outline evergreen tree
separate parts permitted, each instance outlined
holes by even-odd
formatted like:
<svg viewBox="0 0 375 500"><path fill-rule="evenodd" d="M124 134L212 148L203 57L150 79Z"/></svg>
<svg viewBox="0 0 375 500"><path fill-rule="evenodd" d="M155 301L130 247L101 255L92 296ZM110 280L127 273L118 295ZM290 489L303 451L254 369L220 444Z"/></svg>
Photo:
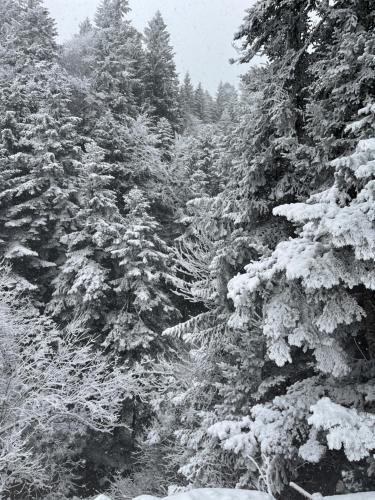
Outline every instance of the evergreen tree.
<svg viewBox="0 0 375 500"><path fill-rule="evenodd" d="M91 78L94 92L96 97L105 110L109 109L119 119L125 115L135 116L136 112L136 103L135 88L137 76L137 68L138 62L134 57L134 52L139 49L140 40L139 35L125 16L129 11L128 0L103 0L97 10L95 17L96 33L94 51L94 70Z"/></svg>
<svg viewBox="0 0 375 500"><path fill-rule="evenodd" d="M124 16L130 11L129 4L128 0L102 0L101 4L98 7L95 16L95 25L103 29L111 29L115 26L120 27L123 21Z"/></svg>
<svg viewBox="0 0 375 500"><path fill-rule="evenodd" d="M186 73L184 80L181 86L181 96L186 113L191 113L193 112L194 102L194 89L193 85L191 81L190 73Z"/></svg>
<svg viewBox="0 0 375 500"><path fill-rule="evenodd" d="M1 243L3 256L14 264L17 270L33 283L40 283L40 297L48 287L50 273L62 257L60 239L69 228L75 209L75 176L80 167L82 138L77 130L79 121L70 111L71 89L67 77L56 64L55 28L45 9L36 1L20 7L18 20L11 25L12 36L7 39L1 62L7 72L2 74L0 83L1 131L1 174L4 180L0 196Z"/></svg>
<svg viewBox="0 0 375 500"><path fill-rule="evenodd" d="M206 90L204 94L205 106L206 117L206 121L209 123L213 123L215 120L216 109L215 102L210 93Z"/></svg>
<svg viewBox="0 0 375 500"><path fill-rule="evenodd" d="M111 288L110 281L113 277L114 260L111 251L112 246L124 229L117 205L116 195L109 187L114 180L108 173L111 167L103 162L103 153L93 144L87 144L88 152L84 159L84 167L79 179L80 209L76 214L74 224L75 230L63 236L62 241L66 248L66 258L54 283L55 290L53 299L48 306L48 310L60 324L66 326L73 321L76 331L91 332L94 337L100 334L105 324L105 315L108 314L107 305Z"/></svg>
<svg viewBox="0 0 375 500"><path fill-rule="evenodd" d="M215 116L216 120L219 120L227 109L233 107L237 99L237 93L235 88L231 84L227 83L220 82L217 92L215 106L216 104Z"/></svg>
<svg viewBox="0 0 375 500"><path fill-rule="evenodd" d="M316 163L329 161L342 154L353 150L357 141L356 124L358 120L358 111L366 105L369 95L373 95L374 69L370 54L373 43L374 16L368 1L351 1L349 2L336 2L334 7L320 6L320 22L316 28L315 40L316 52L315 61L311 69L313 81L309 89L309 94L307 110L308 116L308 130L313 142L313 146L319 153ZM351 127L350 133L346 128Z"/></svg>
<svg viewBox="0 0 375 500"><path fill-rule="evenodd" d="M168 399L182 393L176 406L162 408L155 427L162 442L172 438L163 423L169 414L168 428L173 428L173 448L184 447L184 454L172 455L189 484L251 485L259 471L253 464L258 461L275 494L283 489L286 476L295 477L293 461L299 453L305 459L309 453L308 443L297 436L309 435L307 416L310 407L324 394L325 382L310 377L307 354L299 351L292 366L278 369L271 361L289 354L284 346L275 342L275 351L270 350L266 357L267 331L278 340L283 328L293 328L298 316L307 320L312 314L305 310L293 316L290 308L300 300L297 292L290 293L284 283L274 284L281 296L267 303L269 284L259 293L246 300L247 280L229 281L247 261L266 258L279 243L295 233L291 223L279 219L271 212L277 205L305 199L332 178L327 163L316 161L320 156L311 144L310 132L314 123L307 116L309 89L320 86L317 74L319 49L310 52L310 43L318 42L324 22L310 22L316 4L291 0L281 3L260 1L250 9L237 38L243 40L242 62L249 62L260 50L268 57L269 65L250 71L244 79L242 100L237 111L239 118L231 133L221 163L230 169L226 187L213 198L203 198L189 203L192 213L188 230L193 236L180 257L181 272L193 278L176 280L180 293L203 306L203 312L168 331L171 335L183 336L190 349L190 359L184 360L185 369L196 375L193 385L185 385L176 361L176 368ZM346 373L342 347L335 349L335 356L328 354L329 349L335 348L333 343L322 349L322 361L334 375ZM228 281L244 293L230 292L238 311L231 316L231 304L226 295ZM348 301L348 321L359 321L359 309L353 304L350 310ZM363 97L369 96L371 73L365 72ZM311 441L311 457L318 457L320 444ZM304 393L300 414L294 415L293 410ZM327 37L321 38L322 54L328 47ZM335 5L329 5L331 19L335 18ZM320 421L314 431L329 427ZM283 262L283 242L277 257ZM299 438L304 449L299 452L296 443ZM267 419L271 411L276 416L269 424ZM275 434L273 421L281 431ZM297 336L293 345L302 345ZM268 443L276 435L275 446ZM219 94L226 95L221 84ZM329 29L334 30L334 23L328 23ZM270 272L265 268L265 281ZM311 307L319 303L316 297ZM301 469L299 479L305 479ZM285 387L291 387L286 395Z"/></svg>
<svg viewBox="0 0 375 500"><path fill-rule="evenodd" d="M178 83L174 58L173 50L170 44L170 36L160 12L158 11L149 23L144 35L146 47L145 62L145 96L150 106L152 115L157 118L166 118L175 130L179 128L178 105Z"/></svg>
<svg viewBox="0 0 375 500"><path fill-rule="evenodd" d="M194 112L197 117L203 122L207 122L207 117L206 104L205 93L204 91L201 83L199 83L198 86L195 91L194 98Z"/></svg>
<svg viewBox="0 0 375 500"><path fill-rule="evenodd" d="M290 362L299 373L300 381L290 386L275 399L252 409L252 420L248 426L250 430L238 439L256 441L260 449L264 449L267 433L271 431L266 412L274 412L272 429L274 440L266 452L277 471L290 466L289 474L294 475L290 461L306 460L313 464L323 462L328 454L335 465L334 482L340 482L349 468L361 483L361 488L373 488L374 484L368 471L373 465L373 458L369 458L372 413L373 409L366 392L373 383L372 359L374 355L373 304L373 231L371 181L373 174L374 138L360 141L355 152L349 156L340 157L331 164L336 170L334 186L313 196L307 202L282 206L274 210L277 215L282 215L300 226L299 236L279 244L271 256L247 267L247 273L232 280L229 290L237 310L232 321L242 326L253 313L254 296L267 288L262 307L263 322L262 328L267 344L268 357L281 367ZM292 429L294 437L285 448L285 428ZM348 198L348 191L355 181L358 195L352 199ZM300 368L299 350L306 352L304 370ZM373 133L374 125L373 111L363 110L371 120ZM350 463L366 458L366 462L347 465L344 455ZM306 363L313 366L317 375L306 369ZM300 405L298 415L294 410L297 399ZM368 402L363 404L358 398L358 393ZM283 443L283 449L278 449L278 443ZM326 476L320 472L320 480ZM358 427L363 438L359 438Z"/></svg>
<svg viewBox="0 0 375 500"><path fill-rule="evenodd" d="M157 148L161 150L162 154L162 160L169 162L172 160L173 151L174 147L174 135L172 127L167 119L162 118L157 122L156 129L157 142L156 144Z"/></svg>
<svg viewBox="0 0 375 500"><path fill-rule="evenodd" d="M247 267L249 274L230 281L230 295L237 309L228 324L243 338L241 332L259 339L261 349L257 355L259 362L264 359L258 390L248 399L250 420L240 411L234 419L227 419L205 429L205 435L215 439L209 442L235 454L238 468L249 455L260 464L275 493L283 490L286 476L310 481L310 491L320 486L311 479L316 474L324 481L323 464L333 462L337 473L331 477L333 488L345 478L348 468L357 479L367 477L366 467L373 464L349 465L343 455L328 450L342 447L348 460L360 456L350 430L346 446L339 438L345 416L351 415L363 424L364 434L370 436L371 419L356 408L357 384L366 368L358 358L371 355L372 329L363 322L363 317L371 318L372 292L361 290L361 260L370 259L369 255L357 254L358 262L349 264L340 257L338 248L349 252L351 238L349 227L359 226L346 213L336 219L335 210L363 202L359 193L366 197L366 190L353 179L349 166L371 162L371 142L360 143L358 154L334 163L338 168L335 187L312 197L310 203L276 208L273 215L286 215L290 221L305 224L299 238L280 243L270 258L267 250L291 233L286 225L286 232L269 212L270 208L284 201L303 199L320 184L325 185L330 174L327 162L335 151L343 154L356 136L368 136L374 119L366 115L371 106L359 111L365 117L350 123L361 106L373 101L373 74L369 54L374 50L368 40L365 27L371 26L368 5L350 4L353 23L346 24L347 17L341 15L343 5L324 5L320 21L311 25L305 21L309 4L289 2L282 4L260 2L252 9L240 35L246 37L244 46L253 42L243 58L244 62L262 47L270 59L272 65L259 73L261 85L254 85L256 73L252 72L246 79L246 85L256 91L248 109L253 118L244 122L244 148L251 156L251 174L248 178L245 169L238 170L237 185L247 186L242 195L235 188L228 204L227 216L236 218L242 224L255 218L256 224L247 228L250 238L266 247L253 247L263 259ZM271 189L272 195L265 195L263 188L273 186L264 176L266 164L285 147L280 164L282 176ZM281 34L286 25L271 31L264 29L268 22L278 23L284 14L307 30L301 37L296 37L296 30ZM286 77L282 86L289 91L289 110L278 114L277 108L285 98L276 99L275 80ZM237 380L241 380L241 354L235 363L231 362L225 370ZM342 56L351 59L357 50L362 52L359 65L341 65ZM267 130L266 121L262 127L253 116L270 120L265 140L259 141L259 130ZM285 75L286 64L281 65L284 48L286 60L297 62L291 74ZM304 64L311 79L308 88L301 87L301 72ZM359 45L351 44L351 30L361 32ZM312 464L296 473L296 463L307 459ZM317 436L322 429L328 433L328 448ZM254 156L260 144L264 147L270 137L269 155L259 148L260 156ZM311 114L304 124L299 109L308 109ZM331 227L335 239L329 244L324 235ZM316 41L314 54L307 54L306 49L312 40ZM279 136L293 114L288 135ZM341 52L340 60L330 59L326 55ZM223 395L233 397L225 382ZM353 93L344 91L353 79ZM337 403L354 408L352 412L340 408ZM329 64L331 70L323 75L321 70ZM344 270L356 268L356 277ZM260 159L263 170L253 168ZM371 482L363 481L362 488L371 487ZM276 371L269 359L281 367ZM338 442L331 444L336 430ZM343 97L337 106L336 94ZM315 353L315 360L311 362L310 351ZM363 234L360 240L366 244L367 237ZM221 404L214 408L219 416ZM320 374L314 377L311 366ZM208 445L203 440L201 453ZM234 160L235 171L241 165ZM366 23L360 21L365 11ZM316 170L307 171L310 163ZM361 224L366 235L370 230ZM332 400L321 400L327 394ZM235 390L237 400L242 393ZM365 286L371 290L370 279ZM315 145L308 137L313 134ZM267 347L267 355L260 355ZM314 415L309 419L310 407ZM361 445L366 450L365 438ZM371 272L366 260L367 273ZM221 416L228 417L228 410Z"/></svg>
<svg viewBox="0 0 375 500"><path fill-rule="evenodd" d="M184 131L191 125L192 119L191 117L194 112L194 88L191 81L190 74L186 73L183 83L180 85L179 94L179 104L182 116L182 123Z"/></svg>
<svg viewBox="0 0 375 500"><path fill-rule="evenodd" d="M114 290L118 297L116 301L112 300L111 304L112 310L118 304L119 312L110 314L111 330L106 340L106 344L114 344L119 351L125 351L130 354L138 348L148 350L154 341L158 344L160 340L158 336L175 314L175 310L164 288L165 284L168 279L168 247L157 235L158 225L154 217L148 214L150 207L146 198L138 188L134 188L128 194L125 200L125 206L126 214L124 218L125 232L114 242L112 253L118 260L120 274L113 282Z"/></svg>

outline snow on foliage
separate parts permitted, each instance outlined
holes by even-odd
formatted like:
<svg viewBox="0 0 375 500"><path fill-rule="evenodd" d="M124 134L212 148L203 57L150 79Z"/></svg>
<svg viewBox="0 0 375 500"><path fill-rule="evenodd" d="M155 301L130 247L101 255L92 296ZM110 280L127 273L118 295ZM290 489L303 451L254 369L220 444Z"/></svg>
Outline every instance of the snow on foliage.
<svg viewBox="0 0 375 500"><path fill-rule="evenodd" d="M330 190L313 196L308 203L282 206L274 210L275 214L284 216L295 223L304 224L299 237L279 244L271 256L247 266L247 274L234 278L229 285L229 294L238 310L245 314L248 297L272 283L273 294L263 307L264 321L263 331L268 341L268 351L271 359L281 366L291 361L291 345L314 350L319 370L339 376L348 372L348 362L341 344L339 326L359 322L367 313L350 292L354 287L362 286L375 290L375 268L369 262L375 261L375 253L373 197L374 180L369 178L356 197L345 204L340 187L340 172L352 171L362 179L366 168L375 161L375 140L359 142L356 152L333 162L338 172L336 183Z"/></svg>
<svg viewBox="0 0 375 500"><path fill-rule="evenodd" d="M343 447L348 459L352 461L358 461L370 455L375 449L375 415L359 412L355 409L348 409L334 403L328 398L323 398L311 407L312 415L308 420L309 424L319 430L323 430L327 432L327 438L328 447L333 450L338 450Z"/></svg>
<svg viewBox="0 0 375 500"><path fill-rule="evenodd" d="M67 492L74 482L75 468L79 466L79 440L89 433L109 433L119 425L119 416L125 396L132 397L137 387L124 369L109 362L88 343L70 336L62 336L51 321L40 315L25 299L21 299L13 288L14 279L8 268L0 267L0 366L1 378L0 391L3 410L0 421L1 442L0 451L0 493L5 494L16 487L22 487L24 492L38 490L47 492L54 487Z"/></svg>
<svg viewBox="0 0 375 500"><path fill-rule="evenodd" d="M195 89L188 74L179 86L170 34L159 11L141 34L131 25L129 0L101 0L92 23L88 18L62 50L56 43L56 28L41 0L0 0L0 258L12 266L12 274L0 267L0 496L12 499L63 500L105 489L112 498L130 498L142 492L164 496L168 490L176 500L267 498L262 489L284 499L290 480L310 489L341 493L374 489L375 315L375 14L371 0L256 0L249 8L235 39L240 42L239 61L247 63L261 52L268 62L245 73L239 93L230 83L221 82L214 100L199 83Z"/></svg>

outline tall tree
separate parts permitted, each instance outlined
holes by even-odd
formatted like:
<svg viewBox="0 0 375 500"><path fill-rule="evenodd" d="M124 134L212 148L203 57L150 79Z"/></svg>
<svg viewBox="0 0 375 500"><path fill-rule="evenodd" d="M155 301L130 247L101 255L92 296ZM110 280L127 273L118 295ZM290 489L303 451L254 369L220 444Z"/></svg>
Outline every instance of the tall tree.
<svg viewBox="0 0 375 500"><path fill-rule="evenodd" d="M174 58L173 49L170 43L170 34L159 10L146 27L144 37L146 46L145 65L145 96L149 103L151 110L151 114L157 118L165 118L170 122L174 129L177 129L179 125L178 106L178 82Z"/></svg>
<svg viewBox="0 0 375 500"><path fill-rule="evenodd" d="M300 227L298 237L280 243L270 256L248 266L247 273L232 280L229 290L237 310L232 320L241 327L254 313L255 296L267 289L262 305L262 331L266 340L268 357L280 367L290 364L298 375L298 381L290 385L276 397L252 409L248 430L237 439L256 441L261 450L267 448L266 453L272 462L274 470L286 468L290 476L295 475L293 463L306 461L311 464L334 463L335 473L319 471L319 479L327 490L344 481L348 471L360 484L357 489L374 488L374 482L369 471L375 464L368 451L372 448L373 403L367 392L373 384L374 332L373 325L374 229L372 188L374 148L374 111L365 110L366 117L371 119L371 128L363 131L370 139L360 141L356 149L351 155L338 158L332 164L336 171L335 182L329 189L314 195L305 203L285 205L275 209L275 214L284 216ZM350 199L347 195L355 182L357 197ZM274 437L271 447L264 440L270 431ZM300 481L309 480L301 468ZM274 413L271 426L266 412ZM342 486L350 491L350 480ZM291 431L289 438L285 432L286 427ZM362 427L361 439L356 431ZM301 349L305 354L301 365ZM295 412L297 399L299 411ZM313 470L310 464L310 479Z"/></svg>
<svg viewBox="0 0 375 500"><path fill-rule="evenodd" d="M69 110L72 91L67 77L56 64L57 53L54 24L40 3L36 1L19 5L18 20L13 20L10 30L12 34L2 43L1 64L6 71L1 73L0 89L1 125L1 169L3 181L0 197L0 207L1 244L3 256L14 264L19 273L31 281L40 285L41 297L48 287L50 273L62 257L60 238L69 228L75 209L75 176L80 167L82 138L77 130L79 121Z"/></svg>
<svg viewBox="0 0 375 500"><path fill-rule="evenodd" d="M291 221L280 220L272 210L280 204L304 200L332 179L332 172L325 161L317 162L320 152L311 142L312 123L307 112L315 96L309 101L311 88L319 89L318 59L327 49L335 29L335 22L327 22L327 9L331 20L340 19L342 6L296 0L273 2L261 0L251 7L236 38L243 41L241 63L249 62L259 51L268 57L268 65L249 71L243 82L243 97L238 110L239 118L231 133L222 164L228 166L230 174L223 191L213 198L206 197L188 203L193 212L188 220L191 237L180 255L181 275L184 268L190 279L177 281L180 292L202 306L203 312L167 332L172 335L183 336L191 356L184 360L184 370L196 375L194 384L187 384L177 368L169 391L183 394L175 407L166 409L156 425L163 443L171 436L163 424L168 414L172 416L167 425L173 428L174 447L184 446L184 454L172 454L188 482L195 484L251 485L258 473L253 461L259 461L275 493L283 489L286 476L294 477L293 461L299 452L293 446L299 435L304 436L308 428L306 416L310 407L324 392L319 380L311 379L304 385L304 377L309 378L308 354L298 351L293 366L277 367L271 360L286 351L281 344L266 356L267 332L275 336L296 320L289 310L298 299L295 295L268 301L268 291L273 279L259 294L246 297L247 287L258 280L257 272L249 280L238 278L237 286L244 293L232 294L237 310L232 315L232 305L227 296L227 282L250 260L266 259L279 243L295 234ZM366 66L361 103L371 92L371 62L365 54L361 60ZM292 410L305 390L302 413L294 419ZM280 429L274 448L270 443L274 420ZM343 361L337 356L337 371L331 366L333 373L338 375ZM353 66L333 68L332 76ZM314 441L311 453L320 451L318 444ZM362 47L371 52L371 42L367 41ZM268 426L269 412L274 412L275 417ZM322 35L323 26L329 30L328 38ZM291 391L285 396L285 386L291 386ZM278 292L288 294L282 284ZM352 306L353 319L359 309ZM308 449L304 447L302 459L308 455ZM328 354L323 354L323 361L329 363ZM315 20L317 6L322 8ZM283 441L288 443L284 454ZM269 316L263 308L266 302ZM354 186L352 196L358 192ZM302 469L299 477L304 480Z"/></svg>
<svg viewBox="0 0 375 500"><path fill-rule="evenodd" d="M140 48L140 39L139 35L125 16L130 11L127 0L103 0L98 7L95 17L96 33L94 51L94 69L92 77L92 85L97 99L106 109L110 109L113 114L119 117L123 115L136 115L136 103L135 88L137 77L137 67L139 62L134 57L135 50Z"/></svg>
<svg viewBox="0 0 375 500"><path fill-rule="evenodd" d="M216 95L216 119L219 120L227 109L233 107L237 99L237 91L232 85L227 82L226 83L220 82Z"/></svg>
<svg viewBox="0 0 375 500"><path fill-rule="evenodd" d="M199 83L195 91L194 96L194 111L196 115L202 122L206 122L207 120L207 115L205 93L204 91L201 83Z"/></svg>
<svg viewBox="0 0 375 500"><path fill-rule="evenodd" d="M182 122L182 126L183 130L187 130L192 123L192 116L194 112L194 88L191 79L190 74L186 73L183 81L180 86L179 91L179 106L181 114Z"/></svg>

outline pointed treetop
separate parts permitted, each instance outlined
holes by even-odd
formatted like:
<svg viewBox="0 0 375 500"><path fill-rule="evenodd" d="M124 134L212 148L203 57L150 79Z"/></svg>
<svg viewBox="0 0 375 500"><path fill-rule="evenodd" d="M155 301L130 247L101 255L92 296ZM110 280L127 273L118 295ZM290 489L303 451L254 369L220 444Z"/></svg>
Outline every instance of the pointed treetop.
<svg viewBox="0 0 375 500"><path fill-rule="evenodd" d="M119 25L123 19L126 14L130 11L129 4L129 0L103 0L97 9L95 17L95 23L97 27L105 29L110 27Z"/></svg>
<svg viewBox="0 0 375 500"><path fill-rule="evenodd" d="M149 21L148 25L145 29L146 42L158 36L162 35L165 40L169 42L170 36L167 30L167 26L164 20L160 11L158 10L155 14L153 18Z"/></svg>
<svg viewBox="0 0 375 500"><path fill-rule="evenodd" d="M159 9L158 9L155 14L152 20L150 21L153 22L158 23L158 24L166 26L166 25L163 18L161 13Z"/></svg>
<svg viewBox="0 0 375 500"><path fill-rule="evenodd" d="M91 32L93 30L93 26L89 18L87 17L79 26L79 33L80 35L84 35Z"/></svg>

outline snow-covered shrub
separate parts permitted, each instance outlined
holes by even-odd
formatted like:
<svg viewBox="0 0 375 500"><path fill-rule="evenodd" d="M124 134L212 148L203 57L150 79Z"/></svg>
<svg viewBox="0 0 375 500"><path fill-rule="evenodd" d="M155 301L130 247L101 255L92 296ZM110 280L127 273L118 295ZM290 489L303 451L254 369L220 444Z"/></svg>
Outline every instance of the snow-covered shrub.
<svg viewBox="0 0 375 500"><path fill-rule="evenodd" d="M124 367L118 366L93 349L92 345L74 336L74 331L69 335L62 336L53 323L44 317L17 293L17 278L12 275L9 270L1 266L0 271L0 430L1 437L0 450L0 493L11 498L38 498L52 489L62 495L68 492L82 463L81 448L90 435L109 433L120 424L119 416L125 397L131 397L136 391L136 385Z"/></svg>

